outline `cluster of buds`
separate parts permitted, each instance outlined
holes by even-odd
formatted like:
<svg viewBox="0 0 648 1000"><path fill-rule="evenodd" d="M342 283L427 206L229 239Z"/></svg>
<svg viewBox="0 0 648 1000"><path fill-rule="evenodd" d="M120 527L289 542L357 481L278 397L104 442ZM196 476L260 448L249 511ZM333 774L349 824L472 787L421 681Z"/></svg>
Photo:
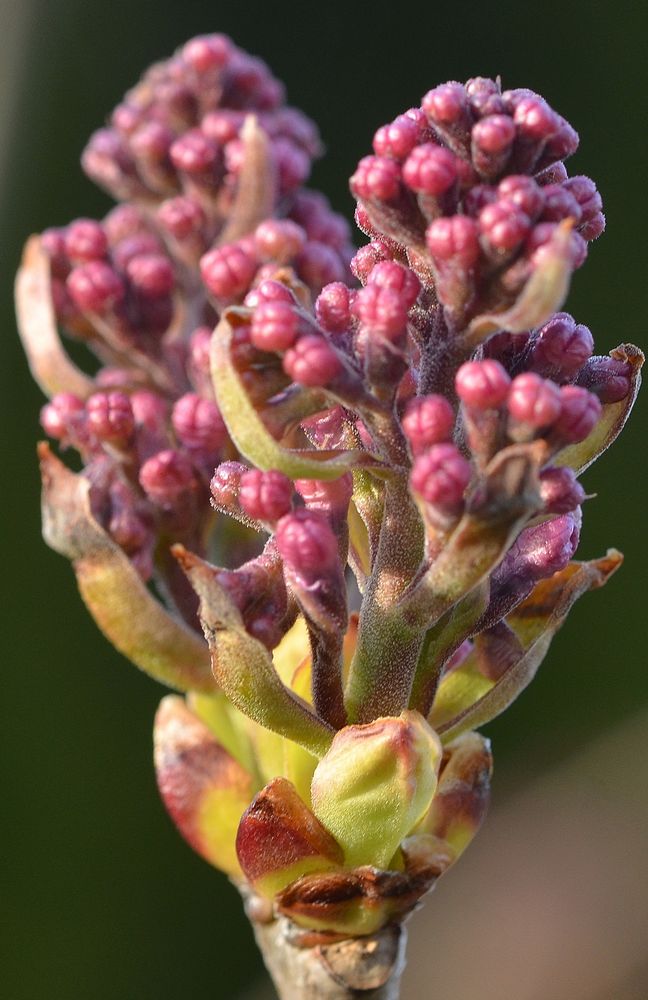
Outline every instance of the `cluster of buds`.
<svg viewBox="0 0 648 1000"><path fill-rule="evenodd" d="M372 241L352 255L347 227L320 195L302 188L320 140L304 115L282 104L282 88L261 63L217 35L195 39L143 77L82 154L85 171L121 202L102 222L83 219L30 239L18 282L19 319L33 373L50 398L41 415L46 434L80 454L83 470L74 474L42 444L45 537L72 560L84 601L109 640L150 675L182 693L164 698L155 723L155 761L162 798L180 831L197 851L240 883L257 921L285 916L302 946L374 934L401 921L464 850L481 823L489 800L490 744L474 730L504 710L531 680L572 604L585 591L602 585L621 561L614 550L595 562L574 562L585 493L577 478L619 434L637 394L642 355L630 344L596 357L590 330L561 310L571 276L604 226L600 196L589 177L569 177L563 163L579 143L575 130L536 94L480 78L438 87L374 135L374 154L363 159L351 179L359 226ZM102 365L91 378L66 355L57 327L84 341Z"/></svg>

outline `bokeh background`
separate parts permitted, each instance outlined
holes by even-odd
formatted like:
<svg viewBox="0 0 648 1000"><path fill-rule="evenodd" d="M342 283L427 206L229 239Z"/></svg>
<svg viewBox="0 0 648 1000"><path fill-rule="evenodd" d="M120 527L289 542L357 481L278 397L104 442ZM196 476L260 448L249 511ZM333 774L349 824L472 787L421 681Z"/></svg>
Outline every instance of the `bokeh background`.
<svg viewBox="0 0 648 1000"><path fill-rule="evenodd" d="M318 121L329 151L312 179L343 212L353 211L345 182L377 126L413 104L437 81L500 73L506 86L529 86L542 92L581 132L581 148L570 169L596 178L605 200L609 229L574 282L568 308L593 329L601 353L627 339L646 346L646 51L647 8L624 0L586 4L558 2L342 3L176 0L0 0L0 169L2 538L2 802L0 994L8 1000L178 1000L270 996L235 890L188 850L168 821L156 794L151 764L151 723L161 690L121 659L99 634L80 603L69 566L40 542L35 445L41 396L31 381L14 332L11 285L25 236L80 215L103 215L110 202L82 176L77 160L86 138L146 66L195 33L221 29L267 60L287 85L290 99ZM579 603L535 682L508 714L487 727L496 751L495 808L479 843L415 918L404 1000L441 996L472 1000L644 1000L648 993L648 839L648 720L646 468L647 408L644 400L614 450L586 475L586 488L598 496L587 505L582 555L592 557L613 545L626 552L626 565L605 590Z"/></svg>

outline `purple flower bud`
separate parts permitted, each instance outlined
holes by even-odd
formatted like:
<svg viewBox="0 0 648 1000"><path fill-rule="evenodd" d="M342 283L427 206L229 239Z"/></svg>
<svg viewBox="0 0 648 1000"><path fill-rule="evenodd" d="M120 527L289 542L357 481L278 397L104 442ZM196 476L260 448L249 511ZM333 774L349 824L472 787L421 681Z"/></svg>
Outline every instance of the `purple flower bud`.
<svg viewBox="0 0 648 1000"><path fill-rule="evenodd" d="M162 507L171 507L194 486L195 481L192 463L185 453L174 449L166 449L156 453L142 465L139 474L139 481L142 488L151 501Z"/></svg>
<svg viewBox="0 0 648 1000"><path fill-rule="evenodd" d="M589 242L595 240L605 231L606 223L605 215L600 211L588 221L579 225L579 232L583 239Z"/></svg>
<svg viewBox="0 0 648 1000"><path fill-rule="evenodd" d="M427 503L446 513L453 513L459 510L463 502L464 494L472 475L470 462L451 444L441 443L433 446L415 459L410 476L411 489Z"/></svg>
<svg viewBox="0 0 648 1000"><path fill-rule="evenodd" d="M602 211L602 199L593 180L583 175L577 175L564 181L562 186L575 198L581 208L581 223L587 223Z"/></svg>
<svg viewBox="0 0 648 1000"><path fill-rule="evenodd" d="M194 393L187 393L178 399L173 406L171 418L172 424L179 441L188 449L210 453L218 451L227 440L227 430L217 405L211 400L202 397Z"/></svg>
<svg viewBox="0 0 648 1000"><path fill-rule="evenodd" d="M508 409L513 420L529 428L537 430L553 425L561 413L561 391L555 383L544 379L532 372L528 372L517 376L512 382L508 399Z"/></svg>
<svg viewBox="0 0 648 1000"><path fill-rule="evenodd" d="M540 142L544 141L555 134L559 127L558 117L543 99L536 96L529 96L519 101L514 111L514 122L519 134L525 139Z"/></svg>
<svg viewBox="0 0 648 1000"><path fill-rule="evenodd" d="M422 100L423 111L434 124L443 125L453 125L463 121L467 111L468 102L465 87L458 83L452 82L438 86L427 93Z"/></svg>
<svg viewBox="0 0 648 1000"><path fill-rule="evenodd" d="M502 172L509 158L515 136L515 127L512 120L509 116L501 114L495 114L484 117L473 126L471 137L471 158L475 168L480 175L488 179L494 179Z"/></svg>
<svg viewBox="0 0 648 1000"><path fill-rule="evenodd" d="M306 577L319 578L337 565L338 557L337 539L326 517L319 511L302 508L286 514L279 520L274 537L280 554L285 564L295 573Z"/></svg>
<svg viewBox="0 0 648 1000"><path fill-rule="evenodd" d="M399 194L401 172L397 163L393 160L385 157L368 156L361 159L355 172L350 180L351 191L357 198L370 200L391 201Z"/></svg>
<svg viewBox="0 0 648 1000"><path fill-rule="evenodd" d="M380 157L389 157L399 160L405 159L420 139L420 126L411 118L406 115L400 115L391 123L383 126L374 134L373 147L376 155Z"/></svg>
<svg viewBox="0 0 648 1000"><path fill-rule="evenodd" d="M125 289L123 281L110 265L101 261L92 261L73 269L67 280L67 288L74 303L84 312L95 313L101 315L111 310L121 302L125 295Z"/></svg>
<svg viewBox="0 0 648 1000"><path fill-rule="evenodd" d="M454 184L457 178L456 158L452 152L440 146L431 143L427 143L414 148L403 165L402 172L403 180L413 191L438 197L450 189Z"/></svg>
<svg viewBox="0 0 648 1000"><path fill-rule="evenodd" d="M94 220L90 219L78 219L67 227L64 236L65 252L71 261L79 263L103 259L106 255L108 247L108 241L103 226Z"/></svg>
<svg viewBox="0 0 648 1000"><path fill-rule="evenodd" d="M156 236L145 231L126 237L118 242L112 249L112 260L115 267L120 271L126 271L130 261L135 257L152 254L159 254L162 250L162 245Z"/></svg>
<svg viewBox="0 0 648 1000"><path fill-rule="evenodd" d="M382 288L390 288L398 292L409 309L416 301L421 289L420 281L414 272L409 268L394 261L380 261L374 267L369 274L367 282L371 286L375 285Z"/></svg>
<svg viewBox="0 0 648 1000"><path fill-rule="evenodd" d="M238 500L242 508L248 516L255 520L273 523L280 519L290 511L292 505L293 483L287 476L276 470L262 471L258 469L252 469L243 473L240 479Z"/></svg>
<svg viewBox="0 0 648 1000"><path fill-rule="evenodd" d="M529 233L531 225L529 218L512 202L505 200L499 200L483 208L479 215L479 221L481 232L491 247L498 251L509 251L515 249L520 243L524 241Z"/></svg>
<svg viewBox="0 0 648 1000"><path fill-rule="evenodd" d="M455 215L434 220L428 228L426 234L427 246L435 262L452 262L464 268L471 268L477 261L479 254L479 246L478 227L474 220L464 215Z"/></svg>
<svg viewBox="0 0 648 1000"><path fill-rule="evenodd" d="M130 141L130 147L138 162L138 166L148 165L167 164L169 151L175 137L172 130L159 121L147 121L138 128L133 134Z"/></svg>
<svg viewBox="0 0 648 1000"><path fill-rule="evenodd" d="M219 161L219 147L199 129L194 129L185 133L170 146L169 154L172 162L177 170L194 177L213 173Z"/></svg>
<svg viewBox="0 0 648 1000"><path fill-rule="evenodd" d="M254 232L255 245L259 258L264 261L271 260L281 263L287 263L295 257L303 250L306 243L306 234L302 227L288 219L269 219L261 223Z"/></svg>
<svg viewBox="0 0 648 1000"><path fill-rule="evenodd" d="M356 294L353 304L352 310L362 324L375 333L388 339L397 339L404 333L407 325L408 305L408 296L392 287L382 287L374 283L369 283Z"/></svg>
<svg viewBox="0 0 648 1000"><path fill-rule="evenodd" d="M502 180L498 186L497 193L502 199L512 203L531 220L535 220L541 212L544 202L544 196L542 190L534 179L525 175L510 175Z"/></svg>
<svg viewBox="0 0 648 1000"><path fill-rule="evenodd" d="M544 579L565 568L575 553L579 540L581 519L579 509L525 529L519 536L496 573L498 578L503 579L510 577L527 578L531 586L539 580Z"/></svg>
<svg viewBox="0 0 648 1000"><path fill-rule="evenodd" d="M193 199L187 196L179 196L174 198L168 199L161 204L157 212L157 220L161 227L178 241L183 241L197 235L201 235L206 225L206 216L201 206Z"/></svg>
<svg viewBox="0 0 648 1000"><path fill-rule="evenodd" d="M414 455L418 455L423 451L433 445L450 440L455 422L455 415L451 405L442 395L432 395L416 397L409 401L401 421L402 428Z"/></svg>
<svg viewBox="0 0 648 1000"><path fill-rule="evenodd" d="M125 393L117 391L98 393L90 396L86 403L87 420L88 428L100 441L120 446L127 445L133 434L135 423L133 411L130 399Z"/></svg>
<svg viewBox="0 0 648 1000"><path fill-rule="evenodd" d="M328 333L341 333L348 329L351 323L351 310L352 294L349 288L342 282L333 282L323 288L315 303L315 314L319 323Z"/></svg>
<svg viewBox="0 0 648 1000"><path fill-rule="evenodd" d="M566 313L557 313L538 331L532 343L530 359L534 370L545 375L559 375L566 380L572 378L581 368L591 355L594 344L590 330L584 325L575 323L573 317Z"/></svg>
<svg viewBox="0 0 648 1000"><path fill-rule="evenodd" d="M507 398L511 384L511 379L501 364L497 360L487 359L480 361L470 361L463 364L456 373L455 384L457 394L462 402L468 407L481 410L498 408Z"/></svg>
<svg viewBox="0 0 648 1000"><path fill-rule="evenodd" d="M241 478L248 469L242 463L234 461L227 461L219 464L216 468L210 483L210 489L213 505L217 509L227 511L235 510L239 505L238 500Z"/></svg>
<svg viewBox="0 0 648 1000"><path fill-rule="evenodd" d="M138 508L138 501L133 491L126 483L118 479L110 486L110 514L108 520L108 530L112 538L127 554L132 555L152 541L151 525Z"/></svg>
<svg viewBox="0 0 648 1000"><path fill-rule="evenodd" d="M584 489L578 481L573 470L568 467L551 467L543 470L540 475L540 493L543 503L545 513L558 514L564 514L574 510L582 504L586 496Z"/></svg>
<svg viewBox="0 0 648 1000"><path fill-rule="evenodd" d="M595 356L588 359L579 373L576 381L577 385L584 387L597 396L602 403L614 403L626 398L630 392L632 372L631 365L627 362L607 356Z"/></svg>
<svg viewBox="0 0 648 1000"><path fill-rule="evenodd" d="M341 361L333 349L324 338L316 335L303 335L296 342L285 354L283 360L283 368L287 375L297 383L307 387L321 387L326 386L341 373L342 367Z"/></svg>
<svg viewBox="0 0 648 1000"><path fill-rule="evenodd" d="M84 422L85 416L85 404L80 398L71 393L58 393L50 401L41 408L40 421L44 431L49 436L57 440L62 440L69 436L71 431Z"/></svg>
<svg viewBox="0 0 648 1000"><path fill-rule="evenodd" d="M41 248L47 255L50 261L52 273L58 277L65 278L69 272L69 263L66 248L66 233L63 228L52 227L45 230L41 235Z"/></svg>
<svg viewBox="0 0 648 1000"><path fill-rule="evenodd" d="M327 284L343 280L347 277L346 269L339 254L332 248L323 243L309 241L296 260L296 268L301 279L317 294Z"/></svg>
<svg viewBox="0 0 648 1000"><path fill-rule="evenodd" d="M542 260L546 253L551 253L551 245L558 223L542 222L533 227L527 241L526 248L531 255L532 263L537 266ZM569 253L571 260L571 266L575 270L581 267L587 256L587 243L581 234L573 229L570 234Z"/></svg>
<svg viewBox="0 0 648 1000"><path fill-rule="evenodd" d="M601 402L598 397L581 386L567 385L560 388L560 412L554 428L555 434L563 441L570 443L577 443L585 439L593 429L599 420L602 410Z"/></svg>
<svg viewBox="0 0 648 1000"><path fill-rule="evenodd" d="M273 301L261 301L253 313L251 328L251 341L259 350L268 351L285 351L294 344L299 328L299 316L290 302L277 300Z"/></svg>
<svg viewBox="0 0 648 1000"><path fill-rule="evenodd" d="M215 248L207 252L200 260L201 276L209 292L218 299L227 302L233 301L242 297L254 278L257 267L254 257L239 243Z"/></svg>
<svg viewBox="0 0 648 1000"><path fill-rule="evenodd" d="M562 184L550 184L543 187L544 201L544 206L541 217L542 221L560 221L566 218L572 218L575 224L579 223L583 215L579 204L575 197Z"/></svg>
<svg viewBox="0 0 648 1000"><path fill-rule="evenodd" d="M130 259L126 268L126 273L131 284L140 294L152 298L162 298L168 296L173 291L175 283L174 269L169 258L161 254L143 254L135 256Z"/></svg>
<svg viewBox="0 0 648 1000"><path fill-rule="evenodd" d="M310 158L306 152L290 140L280 138L272 142L272 153L278 174L281 193L291 192L302 185L309 176L311 163Z"/></svg>
<svg viewBox="0 0 648 1000"><path fill-rule="evenodd" d="M391 256L389 248L386 243L376 240L361 248L357 251L351 262L350 267L352 274L363 284L367 282L370 272L380 261L389 260Z"/></svg>
<svg viewBox="0 0 648 1000"><path fill-rule="evenodd" d="M211 35L197 36L185 44L182 50L182 57L191 68L198 74L203 74L220 69L226 65L232 56L232 43L227 36L220 34Z"/></svg>

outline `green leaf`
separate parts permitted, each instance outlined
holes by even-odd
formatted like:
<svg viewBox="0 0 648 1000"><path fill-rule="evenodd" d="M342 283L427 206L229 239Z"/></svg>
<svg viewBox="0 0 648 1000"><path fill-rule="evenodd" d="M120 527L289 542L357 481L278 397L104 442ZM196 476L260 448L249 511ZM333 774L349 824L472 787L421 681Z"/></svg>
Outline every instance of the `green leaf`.
<svg viewBox="0 0 648 1000"><path fill-rule="evenodd" d="M90 484L85 478L70 471L52 453L47 444L40 444L39 451L43 484L43 533L46 542L56 551L72 560L81 596L98 626L112 644L138 667L160 682L180 690L214 691L216 685L211 672L208 649L201 636L170 614L150 593L125 554L112 540L92 515L89 497Z"/></svg>
<svg viewBox="0 0 648 1000"><path fill-rule="evenodd" d="M630 344L623 344L609 352L610 357L630 364L632 368L631 385L630 392L626 398L617 402L603 405L601 418L585 441L567 447L558 454L555 460L555 465L570 466L579 474L589 467L616 439L626 423L635 402L641 383L641 370L644 360L644 356L640 349Z"/></svg>
<svg viewBox="0 0 648 1000"><path fill-rule="evenodd" d="M214 676L227 696L238 709L260 725L300 744L317 757L321 757L328 750L334 734L333 730L313 714L308 707L283 684L273 664L271 656L266 648L246 631L240 613L223 587L219 583L212 566L178 545L172 549L200 599L200 616L211 653Z"/></svg>
<svg viewBox="0 0 648 1000"><path fill-rule="evenodd" d="M285 448L271 436L251 401L231 357L232 322L241 317L241 312L231 309L225 312L212 337L211 357L212 377L219 407L231 437L241 454L258 468L264 470L277 469L293 479L305 478L332 480L360 466L381 469L379 461L364 450L293 450Z"/></svg>

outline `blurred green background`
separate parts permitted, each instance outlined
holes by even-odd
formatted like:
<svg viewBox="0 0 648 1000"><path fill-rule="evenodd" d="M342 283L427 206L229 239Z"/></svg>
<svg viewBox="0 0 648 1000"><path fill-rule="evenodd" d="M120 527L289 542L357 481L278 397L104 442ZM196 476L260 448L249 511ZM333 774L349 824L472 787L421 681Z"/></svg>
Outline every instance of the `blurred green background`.
<svg viewBox="0 0 648 1000"><path fill-rule="evenodd" d="M220 29L266 60L287 84L289 99L317 120L329 151L312 178L340 211L353 212L345 180L369 146L373 131L442 80L501 74L505 86L529 86L538 90L581 131L581 148L569 169L594 176L603 194L609 229L574 282L568 308L595 333L599 353L626 339L646 346L646 33L648 12L637 3L437 3L247 2L84 0L0 2L0 36L3 40L0 107L0 257L2 261L2 405L3 653L2 797L3 877L0 994L8 1000L114 1000L178 1000L243 997L262 971L234 889L188 850L168 821L156 794L151 761L151 724L161 690L121 659L98 633L78 598L69 565L44 547L40 540L38 482L34 453L41 397L29 376L15 333L10 286L25 236L80 215L103 215L110 202L83 177L77 161L86 138L148 64L196 33ZM626 553L626 565L604 593L593 593L576 608L535 683L508 714L488 727L496 750L495 798L508 796L647 704L647 662L646 401L613 451L586 475L585 486L598 496L587 505L581 554L589 558L614 545ZM622 741L609 764L645 788L648 746L643 729L629 760Z"/></svg>

